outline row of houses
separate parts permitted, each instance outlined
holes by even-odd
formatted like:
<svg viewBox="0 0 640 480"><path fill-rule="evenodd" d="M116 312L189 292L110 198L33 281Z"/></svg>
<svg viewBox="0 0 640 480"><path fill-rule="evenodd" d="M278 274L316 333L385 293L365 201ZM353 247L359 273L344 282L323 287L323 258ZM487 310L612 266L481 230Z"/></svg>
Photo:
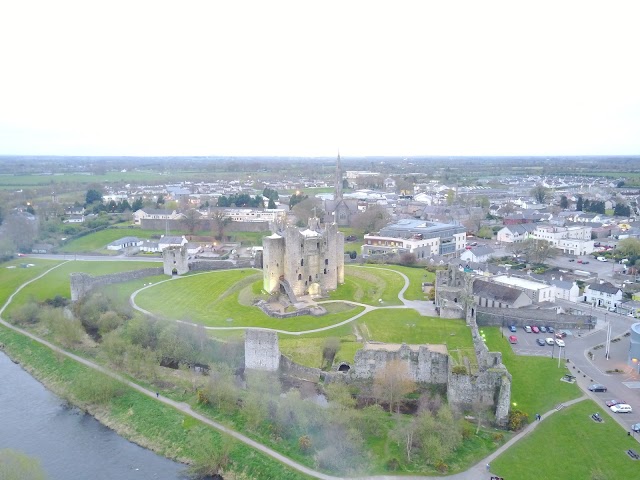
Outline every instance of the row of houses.
<svg viewBox="0 0 640 480"><path fill-rule="evenodd" d="M592 234L592 230L590 226L579 225L564 227L542 224L527 223L525 224L514 224L505 226L497 232L497 240L502 243L510 244L523 242L529 239L540 240L544 240L548 242L554 247L566 254L579 256L588 255L595 251L594 242L591 238Z"/></svg>

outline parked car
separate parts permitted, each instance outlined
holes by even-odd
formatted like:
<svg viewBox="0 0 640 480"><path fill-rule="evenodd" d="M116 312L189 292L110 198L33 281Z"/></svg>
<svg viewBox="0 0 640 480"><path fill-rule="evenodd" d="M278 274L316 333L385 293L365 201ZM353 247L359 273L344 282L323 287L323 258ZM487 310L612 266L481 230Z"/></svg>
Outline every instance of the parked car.
<svg viewBox="0 0 640 480"><path fill-rule="evenodd" d="M531 328L532 332L537 334L538 333L540 332L539 328L536 326L532 326Z"/></svg>
<svg viewBox="0 0 640 480"><path fill-rule="evenodd" d="M593 384L588 387L589 392L590 391L595 392L606 392L607 390L606 386L605 386L601 384Z"/></svg>
<svg viewBox="0 0 640 480"><path fill-rule="evenodd" d="M545 346L545 342L544 339L540 338L537 338L536 341L537 344L541 346Z"/></svg>
<svg viewBox="0 0 640 480"><path fill-rule="evenodd" d="M636 424L631 425L631 429L635 432L640 432L640 423L636 423Z"/></svg>
<svg viewBox="0 0 640 480"><path fill-rule="evenodd" d="M565 342L563 340L559 339L555 339L555 342L558 347L565 347Z"/></svg>
<svg viewBox="0 0 640 480"><path fill-rule="evenodd" d="M514 325L510 325L509 328L510 332L516 332L517 330L516 326Z"/></svg>
<svg viewBox="0 0 640 480"><path fill-rule="evenodd" d="M530 333L532 332L532 330L531 326L527 325L523 327L525 331L525 332Z"/></svg>
<svg viewBox="0 0 640 480"><path fill-rule="evenodd" d="M587 260L585 260L581 263L585 264L589 264L589 261Z"/></svg>
<svg viewBox="0 0 640 480"><path fill-rule="evenodd" d="M555 333L555 337L559 339L565 338L567 336L566 332L560 331L562 332L559 332Z"/></svg>
<svg viewBox="0 0 640 480"><path fill-rule="evenodd" d="M510 337L509 335L509 342L512 344L517 344L518 341L516 336L515 335L511 335Z"/></svg>
<svg viewBox="0 0 640 480"><path fill-rule="evenodd" d="M553 345L554 343L554 339L550 337L548 337L543 341L545 341L547 345Z"/></svg>
<svg viewBox="0 0 640 480"><path fill-rule="evenodd" d="M627 403L623 400L619 400L614 399L610 400L607 400L605 403L607 407L609 407L620 404L624 404Z"/></svg>
<svg viewBox="0 0 640 480"><path fill-rule="evenodd" d="M547 332L550 333L554 333L554 331L555 331L553 327L549 326L545 327L547 328Z"/></svg>
<svg viewBox="0 0 640 480"><path fill-rule="evenodd" d="M547 332L547 328L544 326L540 326L539 329L541 333L545 333Z"/></svg>
<svg viewBox="0 0 640 480"><path fill-rule="evenodd" d="M583 260L578 260L577 263L582 264L583 262Z"/></svg>
<svg viewBox="0 0 640 480"><path fill-rule="evenodd" d="M632 413L632 408L630 405L626 404L618 404L610 407L610 410L615 413Z"/></svg>
<svg viewBox="0 0 640 480"><path fill-rule="evenodd" d="M572 258L567 261L571 262L575 262L575 259Z"/></svg>

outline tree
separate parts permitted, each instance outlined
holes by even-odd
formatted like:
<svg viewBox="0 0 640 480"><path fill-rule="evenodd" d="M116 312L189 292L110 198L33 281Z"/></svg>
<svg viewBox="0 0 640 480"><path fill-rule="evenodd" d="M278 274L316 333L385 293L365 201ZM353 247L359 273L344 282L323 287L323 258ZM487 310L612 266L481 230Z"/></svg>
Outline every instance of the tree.
<svg viewBox="0 0 640 480"><path fill-rule="evenodd" d="M16 249L15 245L11 239L3 236L3 238L0 238L0 261L6 261L12 258L16 254Z"/></svg>
<svg viewBox="0 0 640 480"><path fill-rule="evenodd" d="M276 209L277 207L273 198L269 198L268 204L267 208L270 209Z"/></svg>
<svg viewBox="0 0 640 480"><path fill-rule="evenodd" d="M446 194L446 201L448 206L450 206L454 203L456 196L455 192L453 189L449 189Z"/></svg>
<svg viewBox="0 0 640 480"><path fill-rule="evenodd" d="M631 216L631 210L629 206L622 203L618 203L615 205L614 212L614 216L620 216L627 217Z"/></svg>
<svg viewBox="0 0 640 480"><path fill-rule="evenodd" d="M135 212L143 208L143 206L144 206L142 197L139 197L132 203L131 208L131 209L134 213Z"/></svg>
<svg viewBox="0 0 640 480"><path fill-rule="evenodd" d="M620 254L624 256L640 256L640 239L632 238L628 238L626 239L620 240L615 250Z"/></svg>
<svg viewBox="0 0 640 480"><path fill-rule="evenodd" d="M400 360L392 360L386 364L384 368L378 370L375 375L373 389L375 397L380 401L389 405L389 412L393 412L394 407L399 407L403 397L416 389L416 384L409 376L407 363Z"/></svg>
<svg viewBox="0 0 640 480"><path fill-rule="evenodd" d="M584 203L583 197L582 196L578 196L578 198L576 206L576 211L583 211Z"/></svg>
<svg viewBox="0 0 640 480"><path fill-rule="evenodd" d="M324 217L324 212L321 207L321 201L313 196L312 198L306 198L296 204L293 208L292 212L298 220L298 225L304 226L308 224L309 218L315 217L320 218Z"/></svg>
<svg viewBox="0 0 640 480"><path fill-rule="evenodd" d="M189 234L193 234L198 228L200 224L201 219L201 215L197 210L193 209L188 209L184 214L184 218L182 219L182 223L189 233Z"/></svg>
<svg viewBox="0 0 640 480"><path fill-rule="evenodd" d="M476 234L477 237L485 239L489 239L493 238L493 230L489 227L484 227L480 228Z"/></svg>
<svg viewBox="0 0 640 480"><path fill-rule="evenodd" d="M335 357L335 356L340 348L340 339L336 337L327 337L324 342L323 353L323 360L328 364L326 365L331 366Z"/></svg>
<svg viewBox="0 0 640 480"><path fill-rule="evenodd" d="M391 217L388 211L383 207L379 205L375 205L367 208L364 212L358 213L352 220L352 226L361 230L366 233L376 232L389 223Z"/></svg>
<svg viewBox="0 0 640 480"><path fill-rule="evenodd" d="M560 201L560 207L563 209L567 209L569 206L569 202L567 197L565 196L567 195L562 195Z"/></svg>
<svg viewBox="0 0 640 480"><path fill-rule="evenodd" d="M542 204L544 204L547 196L549 194L549 190L541 184L537 184L530 192L533 197L537 203Z"/></svg>
<svg viewBox="0 0 640 480"><path fill-rule="evenodd" d="M102 194L99 190L95 189L89 189L86 194L85 201L85 206L87 206L94 203L101 203L103 199L103 195Z"/></svg>
<svg viewBox="0 0 640 480"><path fill-rule="evenodd" d="M165 204L165 199L163 194L160 194L157 199L156 204L156 208L161 208L161 206Z"/></svg>
<svg viewBox="0 0 640 480"><path fill-rule="evenodd" d="M8 449L4 449L0 451L0 478L4 480L45 480L46 475L38 460L30 457L18 451Z"/></svg>
<svg viewBox="0 0 640 480"><path fill-rule="evenodd" d="M426 461L431 464L435 464L442 461L446 458L457 448L462 444L462 432L460 424L456 421L450 408L448 405L443 405L435 416L431 412L427 410L420 413L417 418L418 427L417 428L416 438L421 452Z"/></svg>
<svg viewBox="0 0 640 480"><path fill-rule="evenodd" d="M297 192L290 197L289 205L290 209L293 209L296 205L304 200L310 198L302 192Z"/></svg>
<svg viewBox="0 0 640 480"><path fill-rule="evenodd" d="M224 233L226 226L230 224L232 220L222 209L217 209L211 212L211 217L213 221L213 233L216 238L223 240L224 238Z"/></svg>
<svg viewBox="0 0 640 480"><path fill-rule="evenodd" d="M193 462L188 468L188 474L192 479L212 478L216 475L223 473L231 461L231 453L234 447L234 441L230 436L226 435L222 436L220 442L212 442L212 437L199 429L192 429L193 435L197 435L190 443L193 448ZM227 477L225 472L225 478Z"/></svg>

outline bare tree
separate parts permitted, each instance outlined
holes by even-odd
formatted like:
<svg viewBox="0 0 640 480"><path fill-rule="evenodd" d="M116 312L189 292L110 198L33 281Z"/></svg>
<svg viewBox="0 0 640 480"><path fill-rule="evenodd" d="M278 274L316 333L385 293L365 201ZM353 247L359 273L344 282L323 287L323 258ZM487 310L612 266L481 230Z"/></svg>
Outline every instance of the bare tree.
<svg viewBox="0 0 640 480"><path fill-rule="evenodd" d="M213 221L213 234L216 238L223 239L224 235L225 228L231 223L231 218L227 216L223 209L216 209L211 212L211 217Z"/></svg>
<svg viewBox="0 0 640 480"><path fill-rule="evenodd" d="M400 360L392 360L386 364L384 368L378 370L375 375L373 389L375 398L389 405L389 412L393 412L394 407L399 407L402 399L405 395L415 390L416 386L415 382L410 378L407 363Z"/></svg>
<svg viewBox="0 0 640 480"><path fill-rule="evenodd" d="M366 208L366 211L357 214L352 221L352 226L361 230L366 233L377 232L389 222L391 217L385 207L377 205Z"/></svg>
<svg viewBox="0 0 640 480"><path fill-rule="evenodd" d="M298 203L293 207L292 212L298 220L298 225L303 226L308 224L309 218L313 217L324 218L324 212L321 205L321 201L313 196L309 198L306 198Z"/></svg>
<svg viewBox="0 0 640 480"><path fill-rule="evenodd" d="M189 234L193 234L198 228L201 222L201 215L197 210L193 209L189 209L184 213L184 217L181 222L187 230L188 230Z"/></svg>

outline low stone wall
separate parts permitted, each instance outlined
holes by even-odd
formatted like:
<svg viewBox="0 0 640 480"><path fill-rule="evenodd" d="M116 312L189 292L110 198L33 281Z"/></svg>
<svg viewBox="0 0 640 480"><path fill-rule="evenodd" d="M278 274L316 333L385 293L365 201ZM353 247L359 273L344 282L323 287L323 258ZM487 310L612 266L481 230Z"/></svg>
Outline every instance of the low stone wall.
<svg viewBox="0 0 640 480"><path fill-rule="evenodd" d="M319 316L325 315L328 312L322 307L307 307L291 312L285 312L283 313L271 310L268 305L268 302L261 300L255 304L258 308L271 317L280 319L289 318L306 315Z"/></svg>
<svg viewBox="0 0 640 480"><path fill-rule="evenodd" d="M583 328L588 329L590 325L595 325L597 319L589 315L558 314L551 310L505 309L500 309L475 306L476 310L476 320L478 326L489 326L514 325L518 327L522 327L533 324L542 324L556 328Z"/></svg>
<svg viewBox="0 0 640 480"><path fill-rule="evenodd" d="M321 375L327 373L317 368L307 367L296 363L284 355L281 355L280 360L280 371L284 374L292 377L318 383L321 379Z"/></svg>
<svg viewBox="0 0 640 480"><path fill-rule="evenodd" d="M247 268L245 267L241 267L228 260L196 260L189 263L189 271L209 271L226 269L239 268Z"/></svg>
<svg viewBox="0 0 640 480"><path fill-rule="evenodd" d="M71 300L74 302L80 300L88 293L96 288L117 283L121 283L161 274L163 273L163 267L156 267L143 269L98 276L94 276L84 273L71 273L70 279Z"/></svg>

